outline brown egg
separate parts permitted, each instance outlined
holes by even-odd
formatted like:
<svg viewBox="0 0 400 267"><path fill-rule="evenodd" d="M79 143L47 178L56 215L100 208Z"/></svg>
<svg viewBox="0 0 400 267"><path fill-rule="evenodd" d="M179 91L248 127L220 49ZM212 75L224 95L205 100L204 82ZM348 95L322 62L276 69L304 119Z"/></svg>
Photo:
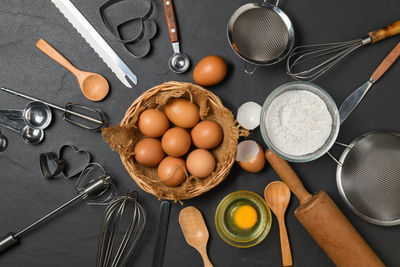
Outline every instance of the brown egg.
<svg viewBox="0 0 400 267"><path fill-rule="evenodd" d="M204 86L211 86L216 84L222 81L226 75L227 71L227 65L223 59L215 55L211 55L204 58L199 61L195 68L193 72L193 80L198 84Z"/></svg>
<svg viewBox="0 0 400 267"><path fill-rule="evenodd" d="M156 109L147 109L141 113L139 117L138 124L139 129L143 135L150 137L159 137L163 135L167 130L169 127L169 122L167 117L163 112Z"/></svg>
<svg viewBox="0 0 400 267"><path fill-rule="evenodd" d="M162 144L162 148L169 156L178 157L182 156L187 153L190 148L191 144L191 140L190 135L185 129L179 127L175 127L170 129L163 135L161 143Z"/></svg>
<svg viewBox="0 0 400 267"><path fill-rule="evenodd" d="M195 126L200 119L199 110L198 106L190 101L182 98L178 98L176 99L170 100L167 104L165 108L165 112L169 120L177 126L184 128L191 128Z"/></svg>
<svg viewBox="0 0 400 267"><path fill-rule="evenodd" d="M213 148L217 146L221 143L223 136L223 131L220 125L217 123L213 121L203 121L199 123L192 129L191 134L192 139L193 143L196 147L205 149L209 149Z"/></svg>
<svg viewBox="0 0 400 267"><path fill-rule="evenodd" d="M257 144L259 148L259 151L255 157L250 161L239 161L238 163L240 167L249 172L255 173L259 172L264 168L265 164L265 159L262 147L261 146Z"/></svg>
<svg viewBox="0 0 400 267"><path fill-rule="evenodd" d="M203 178L207 177L214 171L216 164L214 156L207 150L203 149L196 149L189 154L186 160L186 163L188 171L194 176L201 178Z"/></svg>
<svg viewBox="0 0 400 267"><path fill-rule="evenodd" d="M186 164L184 160L180 158L177 158L168 156L162 160L158 167L158 176L162 183L168 186L177 186L184 182L187 176L186 168Z"/></svg>
<svg viewBox="0 0 400 267"><path fill-rule="evenodd" d="M161 143L158 139L150 138L144 138L137 143L134 150L134 155L137 162L145 166L152 167L153 167L159 164L164 157L165 155L163 149L162 151Z"/></svg>

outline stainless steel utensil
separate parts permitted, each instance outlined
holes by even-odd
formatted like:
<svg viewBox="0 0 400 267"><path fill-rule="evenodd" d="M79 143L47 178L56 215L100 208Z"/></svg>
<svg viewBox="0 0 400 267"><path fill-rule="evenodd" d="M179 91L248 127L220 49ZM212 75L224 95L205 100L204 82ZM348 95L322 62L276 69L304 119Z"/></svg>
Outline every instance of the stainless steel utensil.
<svg viewBox="0 0 400 267"><path fill-rule="evenodd" d="M66 107L64 108L36 98L23 94L11 89L1 87L0 90L4 91L6 92L29 100L41 102L53 108L63 112L63 119L82 128L87 129L93 131L98 131L107 125L108 122L105 113L99 109L93 108L88 107L74 103L67 103ZM71 109L79 109L79 110L92 113L94 116L98 117L98 119L85 115ZM75 119L76 118L72 119L71 116L74 116L86 122L84 123ZM89 125L85 123L91 123L94 125Z"/></svg>
<svg viewBox="0 0 400 267"><path fill-rule="evenodd" d="M1 130L0 133L0 152L4 151L7 148L8 144L8 140L5 136L1 134Z"/></svg>
<svg viewBox="0 0 400 267"><path fill-rule="evenodd" d="M51 110L46 104L37 101L33 101L28 103L23 110L11 109L0 109L0 114L4 115L10 119L23 119L28 126L32 128L39 129L46 129L51 122L52 118Z"/></svg>
<svg viewBox="0 0 400 267"><path fill-rule="evenodd" d="M115 186L110 176L106 175L103 175L95 179L90 180L86 180L88 172L93 169L94 165L92 164L87 165L83 173L79 179L75 188L79 194L43 217L39 219L30 225L21 230L15 234L11 233L7 235L7 236L0 240L0 254L6 250L14 245L18 243L20 237L21 237L38 225L42 223L67 207L80 200L92 199L92 204L94 198L98 198L106 194L106 192L110 192L109 197L108 195L107 200L115 195ZM99 203L93 202L97 205ZM99 166L97 163L93 163Z"/></svg>
<svg viewBox="0 0 400 267"><path fill-rule="evenodd" d="M348 145L344 145L345 149L340 157L337 168L336 173L337 186L341 196L348 207L361 218L367 222L383 226L399 225L400 223L400 161L400 131L375 131L360 136Z"/></svg>
<svg viewBox="0 0 400 267"><path fill-rule="evenodd" d="M86 19L74 5L70 0L51 0L56 6L60 11L89 44L95 51L99 56L116 75L119 80L127 87L132 88L130 83L137 84L137 78L133 72L129 68L101 36L95 29Z"/></svg>
<svg viewBox="0 0 400 267"><path fill-rule="evenodd" d="M379 30L368 33L368 36L359 39L348 41L322 44L304 45L296 47L293 49L288 57L286 66L288 75L297 80L312 81L319 77L326 72L343 59L357 49L366 45L375 43L379 41L398 34L400 33L400 21L397 21Z"/></svg>
<svg viewBox="0 0 400 267"><path fill-rule="evenodd" d="M138 202L138 195L136 191L125 195L117 197L110 202L107 206L104 214L100 230L100 237L98 247L96 267L117 267L126 266L131 255L134 251L144 231L147 221L145 212L143 208Z"/></svg>
<svg viewBox="0 0 400 267"><path fill-rule="evenodd" d="M229 42L232 48L238 56L246 62L245 67L245 72L252 74L256 70L257 66L266 66L276 64L285 58L289 53L293 47L295 36L293 26L289 18L278 6L279 0L274 5L264 0L264 2L246 4L237 9L233 14L229 20L227 28L227 33Z"/></svg>
<svg viewBox="0 0 400 267"><path fill-rule="evenodd" d="M170 208L171 204L170 201L165 200L161 202L160 207L160 212L158 224L157 234L152 266L155 267L162 267L163 260L165 249L166 238L167 238L168 227Z"/></svg>
<svg viewBox="0 0 400 267"><path fill-rule="evenodd" d="M174 52L174 54L170 57L169 62L169 66L172 71L176 73L183 73L189 68L190 62L189 58L184 54L180 52L180 47L178 35L178 30L176 22L174 9L173 5L172 0L163 0L164 6L165 15L169 32L169 34Z"/></svg>
<svg viewBox="0 0 400 267"><path fill-rule="evenodd" d="M369 80L363 84L347 97L342 104L339 109L341 124L360 102L367 93L373 84L379 80L382 76L392 65L397 59L400 55L400 41L380 64L371 76Z"/></svg>
<svg viewBox="0 0 400 267"><path fill-rule="evenodd" d="M7 118L7 117L2 114L0 114L0 125L6 128L16 132L20 134L23 139L25 143L33 145L39 144L43 139L44 137L44 131L41 129L36 129L32 128L27 125L24 125L12 120Z"/></svg>

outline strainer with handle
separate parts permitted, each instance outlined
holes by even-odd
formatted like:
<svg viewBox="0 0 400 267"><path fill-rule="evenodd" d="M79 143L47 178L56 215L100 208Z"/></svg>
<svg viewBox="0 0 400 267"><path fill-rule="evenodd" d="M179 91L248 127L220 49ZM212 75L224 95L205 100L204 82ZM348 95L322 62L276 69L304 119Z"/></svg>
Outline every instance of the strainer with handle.
<svg viewBox="0 0 400 267"><path fill-rule="evenodd" d="M400 131L381 130L368 133L361 136L356 139L349 145L347 145L340 158L336 173L337 185L340 194L347 206L356 214L365 221L378 225L385 226L400 225Z"/></svg>
<svg viewBox="0 0 400 267"><path fill-rule="evenodd" d="M264 2L246 4L238 8L231 17L228 23L227 31L229 43L236 54L246 62L245 67L245 71L250 74L254 73L257 67L271 65L281 61L287 56L293 47L294 41L294 31L293 26L289 18L278 6L279 0L274 5L264 0Z"/></svg>

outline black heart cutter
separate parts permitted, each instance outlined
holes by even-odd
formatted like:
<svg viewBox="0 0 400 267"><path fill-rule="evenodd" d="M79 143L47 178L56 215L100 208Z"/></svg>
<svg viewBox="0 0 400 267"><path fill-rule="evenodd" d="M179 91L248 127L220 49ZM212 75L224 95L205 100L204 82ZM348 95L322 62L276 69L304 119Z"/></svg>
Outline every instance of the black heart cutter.
<svg viewBox="0 0 400 267"><path fill-rule="evenodd" d="M83 171L84 167L90 163L91 157L90 153L88 151L81 149L77 149L75 146L66 144L60 148L58 156L52 152L44 153L40 154L39 160L40 162L40 168L44 179L50 179L62 173L65 178L69 179L79 174ZM73 169L73 171L68 171L67 173L66 167L71 168L65 160L65 151L68 149L72 150L75 153L84 154L85 159L81 161L81 165Z"/></svg>

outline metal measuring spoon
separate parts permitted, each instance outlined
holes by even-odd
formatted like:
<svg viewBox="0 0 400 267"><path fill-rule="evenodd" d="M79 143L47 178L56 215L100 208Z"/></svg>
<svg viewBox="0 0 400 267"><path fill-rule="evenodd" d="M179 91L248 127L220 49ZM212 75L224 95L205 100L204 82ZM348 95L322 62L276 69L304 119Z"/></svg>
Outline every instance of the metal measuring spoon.
<svg viewBox="0 0 400 267"><path fill-rule="evenodd" d="M178 73L183 73L189 68L190 62L189 58L184 54L180 52L180 48L178 36L177 27L175 16L174 8L171 0L164 0L164 9L170 37L174 53L169 60L169 67L173 72Z"/></svg>
<svg viewBox="0 0 400 267"><path fill-rule="evenodd" d="M4 151L7 148L8 144L8 140L5 136L1 134L1 131L0 134L0 152Z"/></svg>
<svg viewBox="0 0 400 267"><path fill-rule="evenodd" d="M50 107L43 103L38 101L34 101L28 103L23 110L9 109L0 109L0 113L10 119L23 119L28 126L32 128L39 129L45 129L51 123L52 117Z"/></svg>
<svg viewBox="0 0 400 267"><path fill-rule="evenodd" d="M26 143L34 145L39 143L43 140L44 136L44 131L41 129L36 129L32 128L27 125L23 125L8 118L2 114L0 114L0 125L13 131L20 133L23 139Z"/></svg>

